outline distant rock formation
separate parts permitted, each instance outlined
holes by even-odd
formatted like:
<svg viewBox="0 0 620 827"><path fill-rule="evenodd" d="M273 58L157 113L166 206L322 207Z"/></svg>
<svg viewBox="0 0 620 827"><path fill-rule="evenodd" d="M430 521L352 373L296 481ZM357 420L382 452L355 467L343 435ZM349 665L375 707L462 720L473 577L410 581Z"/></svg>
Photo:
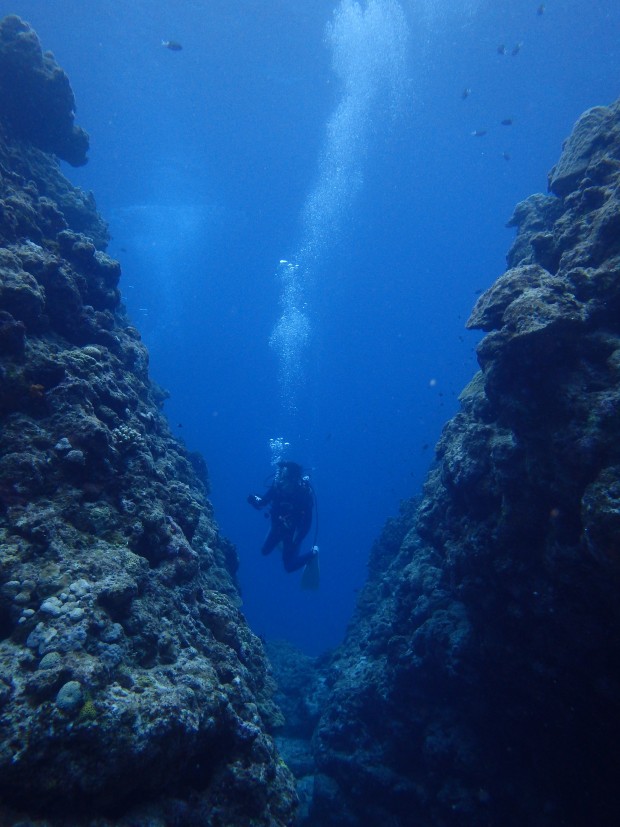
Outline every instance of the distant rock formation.
<svg viewBox="0 0 620 827"><path fill-rule="evenodd" d="M325 665L328 660L328 655L318 658L309 658L284 640L267 643L267 653L279 682L275 698L283 715L276 741L279 751L296 778L298 795L300 803L298 816L299 824L306 824L312 804L317 769L312 750L312 736L328 699L330 688L325 679Z"/></svg>
<svg viewBox="0 0 620 827"><path fill-rule="evenodd" d="M43 150L82 164L86 143L71 126L72 95L66 77L47 55L42 59L35 34L16 17L0 22L0 530L0 823L60 827L138 825L276 826L293 824L296 800L292 778L268 734L280 714L272 699L274 686L261 642L251 633L239 608L236 551L219 533L207 498L206 475L171 432L160 408L165 395L148 377L148 354L119 300L120 265L104 253L108 232L91 199L62 178L57 161ZM51 108L40 122L28 108L41 105L40 94ZM19 62L20 71L9 80L6 67Z"/></svg>
<svg viewBox="0 0 620 827"><path fill-rule="evenodd" d="M590 111L580 119L549 179L553 194L532 196L516 208L511 224L519 229L508 258L509 269L478 301L467 325L487 332L477 349L481 369L461 395L461 410L445 427L421 500L405 503L401 516L389 522L371 554L370 575L345 642L321 673L328 692L314 736L314 796L305 825L464 827L580 827L587 824L608 827L620 823L620 354L620 103Z"/></svg>

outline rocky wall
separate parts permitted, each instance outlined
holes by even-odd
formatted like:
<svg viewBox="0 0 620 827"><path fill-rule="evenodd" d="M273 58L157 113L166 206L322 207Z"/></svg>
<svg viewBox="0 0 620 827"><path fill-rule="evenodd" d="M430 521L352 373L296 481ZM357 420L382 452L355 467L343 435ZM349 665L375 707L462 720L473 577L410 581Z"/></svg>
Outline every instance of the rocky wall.
<svg viewBox="0 0 620 827"><path fill-rule="evenodd" d="M3 125L13 136L41 149L54 154L74 166L85 165L89 141L88 134L74 123L75 100L67 75L56 62L51 52L43 52L38 37L31 27L14 14L3 18L0 30L0 107Z"/></svg>
<svg viewBox="0 0 620 827"><path fill-rule="evenodd" d="M533 196L517 207L510 224L518 229L505 272L477 302L467 326L486 331L477 351L481 369L461 395L461 411L445 426L420 502L405 503L401 516L389 522L371 554L369 577L346 640L322 674L330 693L314 734L315 792L307 824L407 827L582 827L588 823L608 827L620 823L620 284L620 103L588 111L578 122L549 178L550 194Z"/></svg>
<svg viewBox="0 0 620 827"><path fill-rule="evenodd" d="M161 409L165 395L148 377L148 354L119 301L120 265L105 253L107 230L91 198L69 184L50 152L73 163L84 163L88 137L73 124L73 95L65 75L26 24L12 15L0 22L0 620L0 823L47 827L170 825L292 825L297 801L291 777L268 733L280 715L272 699L274 686L261 642L251 633L239 608L235 549L219 534L207 496L206 465L173 438ZM45 99L47 117L38 121L27 108Z"/></svg>

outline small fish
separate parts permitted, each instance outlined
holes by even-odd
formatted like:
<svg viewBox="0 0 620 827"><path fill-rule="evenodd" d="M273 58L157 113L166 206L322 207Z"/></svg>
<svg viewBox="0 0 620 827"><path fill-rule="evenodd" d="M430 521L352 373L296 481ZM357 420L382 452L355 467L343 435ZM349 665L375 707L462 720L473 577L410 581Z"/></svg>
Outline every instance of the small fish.
<svg viewBox="0 0 620 827"><path fill-rule="evenodd" d="M502 45L498 45L497 49L497 53L501 55L505 55L507 52L505 45L501 44Z"/></svg>
<svg viewBox="0 0 620 827"><path fill-rule="evenodd" d="M487 134L487 130L475 130L470 133L472 136L477 137L481 137Z"/></svg>
<svg viewBox="0 0 620 827"><path fill-rule="evenodd" d="M514 56L518 55L523 45L523 42L518 42L520 43L516 43L511 52L511 55Z"/></svg>
<svg viewBox="0 0 620 827"><path fill-rule="evenodd" d="M507 119L503 119L500 123L505 126L510 126L513 124L513 120L510 118L505 118Z"/></svg>
<svg viewBox="0 0 620 827"><path fill-rule="evenodd" d="M161 43L162 46L172 51L181 51L183 47L178 41L170 40L162 40Z"/></svg>
<svg viewBox="0 0 620 827"><path fill-rule="evenodd" d="M540 4L537 9L537 14L538 16L542 16L544 14L545 10L545 6L544 4Z"/></svg>
<svg viewBox="0 0 620 827"><path fill-rule="evenodd" d="M509 153L505 151L502 154L502 156L506 162L511 160L511 157Z"/></svg>
<svg viewBox="0 0 620 827"><path fill-rule="evenodd" d="M470 95L471 93L471 89L469 88L465 88L462 93L462 98L463 100L467 99Z"/></svg>

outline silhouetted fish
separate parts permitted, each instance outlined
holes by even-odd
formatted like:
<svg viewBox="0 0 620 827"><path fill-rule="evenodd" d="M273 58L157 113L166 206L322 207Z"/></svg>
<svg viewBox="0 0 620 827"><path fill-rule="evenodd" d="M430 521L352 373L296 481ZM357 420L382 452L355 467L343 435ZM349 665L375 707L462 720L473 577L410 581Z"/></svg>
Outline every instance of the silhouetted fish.
<svg viewBox="0 0 620 827"><path fill-rule="evenodd" d="M523 45L523 42L518 42L520 43L515 44L511 52L512 56L516 56L520 51Z"/></svg>
<svg viewBox="0 0 620 827"><path fill-rule="evenodd" d="M487 134L487 130L475 130L470 133L470 134L475 137L481 137Z"/></svg>
<svg viewBox="0 0 620 827"><path fill-rule="evenodd" d="M511 126L513 124L513 120L510 118L506 118L501 121L501 125L507 126Z"/></svg>
<svg viewBox="0 0 620 827"><path fill-rule="evenodd" d="M503 157L505 161L510 161L511 157L509 153L505 151L502 153L502 157Z"/></svg>
<svg viewBox="0 0 620 827"><path fill-rule="evenodd" d="M537 9L537 15L541 16L544 14L545 10L545 6L544 4L540 4Z"/></svg>
<svg viewBox="0 0 620 827"><path fill-rule="evenodd" d="M465 88L462 93L462 99L464 100L469 97L469 96L471 93L471 89L469 88Z"/></svg>
<svg viewBox="0 0 620 827"><path fill-rule="evenodd" d="M181 51L183 47L179 42L172 40L167 41L163 39L161 45L166 48L172 51Z"/></svg>
<svg viewBox="0 0 620 827"><path fill-rule="evenodd" d="M507 52L505 45L502 44L497 47L497 53L501 55L505 55Z"/></svg>

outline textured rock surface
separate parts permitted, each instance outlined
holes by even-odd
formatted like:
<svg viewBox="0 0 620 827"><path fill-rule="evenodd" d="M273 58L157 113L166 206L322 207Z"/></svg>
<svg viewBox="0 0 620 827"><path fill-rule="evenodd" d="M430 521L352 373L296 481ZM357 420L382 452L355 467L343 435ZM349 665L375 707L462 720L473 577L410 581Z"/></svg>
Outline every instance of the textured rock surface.
<svg viewBox="0 0 620 827"><path fill-rule="evenodd" d="M312 750L311 739L329 695L330 689L326 681L325 667L329 656L318 659L309 658L284 641L267 643L267 652L279 685L275 697L283 716L276 738L278 748L287 765L295 775L300 803L298 817L300 823L304 824L309 815L317 769Z"/></svg>
<svg viewBox="0 0 620 827"><path fill-rule="evenodd" d="M13 136L21 139L47 152L51 152L76 167L85 164L89 141L87 133L82 129L74 125L75 101L67 75L58 65L50 52L43 53L36 33L16 15L10 15L0 22L0 107L3 123Z"/></svg>
<svg viewBox="0 0 620 827"><path fill-rule="evenodd" d="M407 502L400 517L389 522L372 552L369 577L346 640L322 675L331 693L314 734L314 798L308 825L489 825L543 827L620 824L620 422L620 104L587 112L579 123L549 181L556 195L532 197L517 207L512 223L518 230L505 273L479 300L468 324L488 332L479 347L480 371L461 395L461 410L445 428L420 502Z"/></svg>
<svg viewBox="0 0 620 827"><path fill-rule="evenodd" d="M91 200L61 177L57 162L39 147L61 154L55 124L66 121L65 101L73 98L64 74L46 56L41 67L35 35L14 17L0 25L0 60L17 53L25 61L23 99L29 100L31 73L49 83L48 70L63 91L51 112L50 137L16 129L13 114L0 127L0 823L50 825L283 825L293 823L296 798L293 782L268 733L280 714L272 701L273 685L263 648L239 612L235 549L219 535L208 500L204 465L173 438L160 409L164 395L148 378L148 354L119 303L119 265L104 253L107 231Z"/></svg>

